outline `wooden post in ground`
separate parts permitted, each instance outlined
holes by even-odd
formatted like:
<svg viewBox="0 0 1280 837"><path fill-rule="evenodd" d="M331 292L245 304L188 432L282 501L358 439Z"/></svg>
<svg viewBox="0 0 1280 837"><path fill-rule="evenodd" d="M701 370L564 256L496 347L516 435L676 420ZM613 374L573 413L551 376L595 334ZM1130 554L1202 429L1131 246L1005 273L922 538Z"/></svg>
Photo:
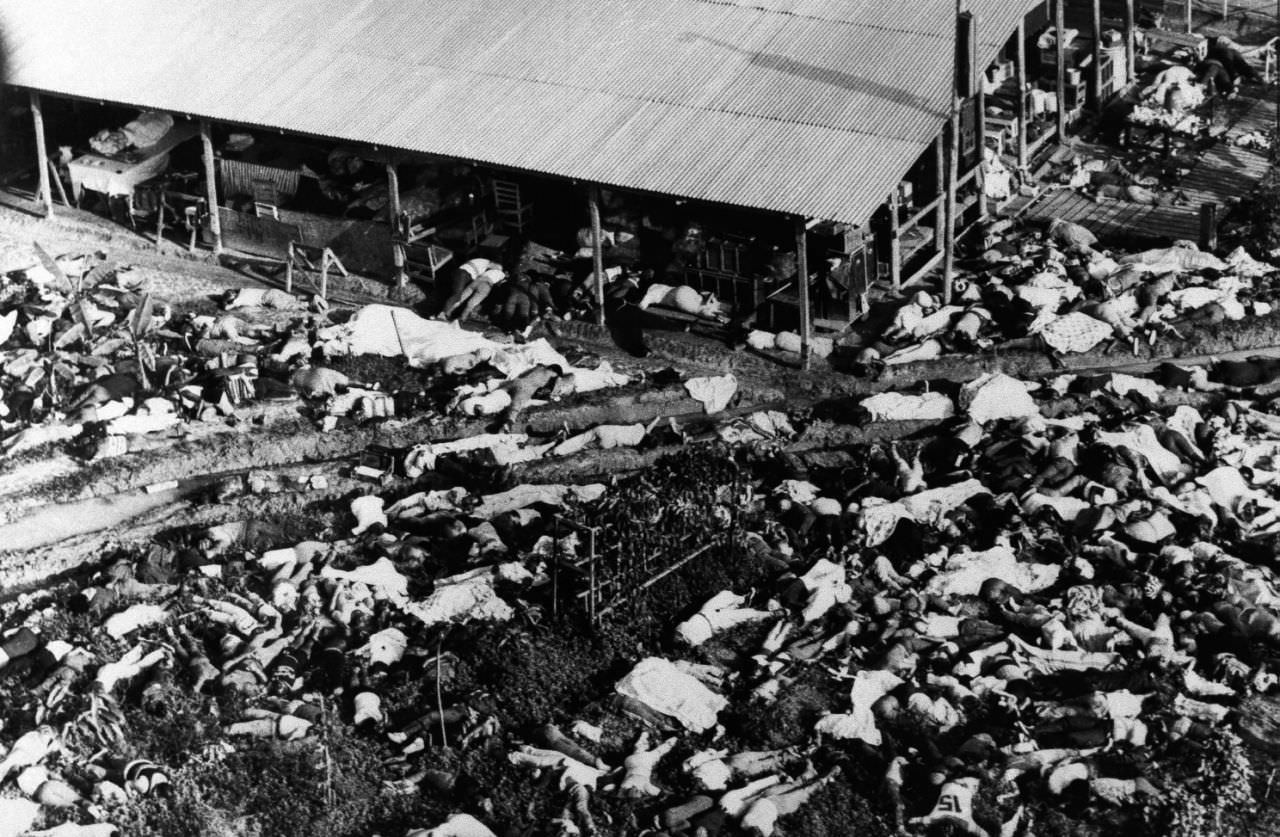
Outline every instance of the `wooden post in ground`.
<svg viewBox="0 0 1280 837"><path fill-rule="evenodd" d="M957 192L958 170L959 115L958 100L953 96L951 110L951 115L947 128L947 138L945 143L946 157L946 190L944 204L943 280L942 304L949 304L954 280L954 265L957 219Z"/></svg>
<svg viewBox="0 0 1280 837"><path fill-rule="evenodd" d="M40 95L38 91L32 90L30 94L30 105L33 121L36 147L38 174L38 199L44 204L45 218L53 218L54 214L50 175L50 161L48 157L46 140Z"/></svg>
<svg viewBox="0 0 1280 837"><path fill-rule="evenodd" d="M1019 171L1023 172L1028 168L1027 141L1028 134L1026 122L1028 118L1027 101L1026 34L1025 16L1019 19L1016 32L1015 71L1015 79L1018 91L1016 106L1017 132L1017 162Z"/></svg>
<svg viewBox="0 0 1280 837"><path fill-rule="evenodd" d="M889 215L890 255L890 275L892 287L895 293L901 289L902 260L900 234L900 188L895 188L890 195L887 207Z"/></svg>
<svg viewBox="0 0 1280 837"><path fill-rule="evenodd" d="M1190 34L1194 31L1193 18L1193 4L1192 0L1186 0L1185 9L1185 23L1186 33Z"/></svg>
<svg viewBox="0 0 1280 837"><path fill-rule="evenodd" d="M801 368L808 370L810 363L812 332L812 313L810 307L806 224L804 217L796 217L794 221L795 226L798 303L800 319L801 359Z"/></svg>
<svg viewBox="0 0 1280 837"><path fill-rule="evenodd" d="M407 276L405 268L405 251L404 246L399 240L399 230L401 206L400 201L400 193L397 168L395 162L387 161L386 168L389 196L389 222L392 234L393 259L395 274L394 282L397 288L403 288L407 283Z"/></svg>
<svg viewBox="0 0 1280 837"><path fill-rule="evenodd" d="M1057 106L1056 121L1059 145L1066 142L1066 107L1065 103L1066 81L1066 45L1064 40L1065 26L1064 0L1054 0L1054 6L1055 16L1054 20Z"/></svg>
<svg viewBox="0 0 1280 837"><path fill-rule="evenodd" d="M934 140L935 162L935 189L934 196L937 207L934 211L934 238L935 252L941 254L945 242L943 209L942 204L946 187L946 170L945 135L947 129L946 125Z"/></svg>
<svg viewBox="0 0 1280 837"><path fill-rule="evenodd" d="M48 162L48 167L53 185L56 186L60 199L64 206L68 208L72 206L68 196L63 182L57 171L57 167L53 160L49 158Z"/></svg>
<svg viewBox="0 0 1280 837"><path fill-rule="evenodd" d="M216 171L210 125L209 120L201 120L200 125L202 152L206 182L206 192L209 211L210 230L213 241L213 251L215 255L220 255L223 250L223 245L218 201L217 196Z"/></svg>
<svg viewBox="0 0 1280 837"><path fill-rule="evenodd" d="M985 113L986 99L985 88L987 68L979 63L979 32L981 21L977 15L973 15L970 24L970 44L967 52L969 65L966 69L970 90L974 98L973 106L975 122L976 156L975 165L978 169L975 179L978 189L978 202L979 218L984 221L988 216L983 165L986 147L986 130Z"/></svg>
<svg viewBox="0 0 1280 837"><path fill-rule="evenodd" d="M1102 66L1102 50L1101 41L1102 27L1101 4L1100 0L1092 0L1092 14L1091 21L1093 38L1092 45L1092 65L1094 108L1096 113L1102 113L1103 103L1102 89L1103 85Z"/></svg>
<svg viewBox="0 0 1280 837"><path fill-rule="evenodd" d="M588 187L588 198L592 236L592 248L594 279L594 293L596 308L596 323L601 326L605 325L604 294L603 244L599 202L599 187L593 184Z"/></svg>
<svg viewBox="0 0 1280 837"><path fill-rule="evenodd" d="M1134 82L1136 73L1136 37L1135 0L1125 0L1124 21L1124 35L1126 47L1126 77L1129 82Z"/></svg>
<svg viewBox="0 0 1280 837"><path fill-rule="evenodd" d="M942 301L944 305L950 302L954 278L954 264L956 229L956 207L959 154L960 103L964 90L961 84L961 72L969 70L969 63L961 61L961 46L960 39L962 28L963 0L956 0L955 23L956 40L953 52L953 80L946 140L944 146L946 153L946 192L944 204L943 281ZM972 50L966 45L965 52L971 54ZM971 27L963 31L971 32ZM971 84L972 73L968 77Z"/></svg>

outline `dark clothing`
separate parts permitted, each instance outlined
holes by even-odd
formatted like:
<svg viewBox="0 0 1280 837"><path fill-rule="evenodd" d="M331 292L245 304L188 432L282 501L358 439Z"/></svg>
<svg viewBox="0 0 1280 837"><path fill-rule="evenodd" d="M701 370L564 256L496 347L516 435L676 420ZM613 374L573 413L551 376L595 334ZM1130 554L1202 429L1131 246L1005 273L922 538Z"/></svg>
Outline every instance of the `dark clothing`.
<svg viewBox="0 0 1280 837"><path fill-rule="evenodd" d="M1198 82L1207 88L1207 95L1221 94L1229 96L1235 92L1235 84L1232 75L1219 60L1209 59L1198 65L1196 71Z"/></svg>
<svg viewBox="0 0 1280 837"><path fill-rule="evenodd" d="M1188 388L1193 385L1191 371L1187 368L1170 363L1161 363L1152 375L1153 379L1163 386L1169 388Z"/></svg>
<svg viewBox="0 0 1280 837"><path fill-rule="evenodd" d="M1244 361L1221 361L1210 367L1209 380L1236 387L1247 387L1263 385L1280 378L1280 359L1260 357L1254 357Z"/></svg>
<svg viewBox="0 0 1280 837"><path fill-rule="evenodd" d="M1216 61L1226 69L1236 81L1241 79L1258 84L1261 80L1257 72L1242 53L1229 42L1225 43L1219 38L1214 38L1210 43L1207 53L1207 58Z"/></svg>

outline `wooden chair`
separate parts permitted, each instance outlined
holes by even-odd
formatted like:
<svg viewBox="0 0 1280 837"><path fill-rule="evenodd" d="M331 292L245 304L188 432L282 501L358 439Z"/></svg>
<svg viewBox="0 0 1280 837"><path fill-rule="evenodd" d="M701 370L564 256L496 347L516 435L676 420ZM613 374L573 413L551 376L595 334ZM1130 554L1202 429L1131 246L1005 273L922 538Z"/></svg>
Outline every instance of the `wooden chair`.
<svg viewBox="0 0 1280 837"><path fill-rule="evenodd" d="M522 198L520 185L515 182L494 179L493 184L494 207L497 215L503 226L522 233L529 222L533 207L531 203L526 203Z"/></svg>
<svg viewBox="0 0 1280 837"><path fill-rule="evenodd" d="M434 281L439 270L453 258L455 252L428 240L438 232L435 226L428 227L425 223L412 220L407 213L401 213L397 220L397 233L395 244L403 253L406 266L427 272Z"/></svg>
<svg viewBox="0 0 1280 837"><path fill-rule="evenodd" d="M285 278L286 292L292 292L294 267L299 262L311 270L320 272L321 280L318 289L321 299L327 300L328 275L331 268L336 267L344 277L350 277L349 273L336 254L328 247L314 246L294 241L289 243ZM315 266L318 259L320 267Z"/></svg>
<svg viewBox="0 0 1280 837"><path fill-rule="evenodd" d="M253 178L252 185L255 216L268 217L279 220L278 206L279 198L279 191L274 181L262 178Z"/></svg>

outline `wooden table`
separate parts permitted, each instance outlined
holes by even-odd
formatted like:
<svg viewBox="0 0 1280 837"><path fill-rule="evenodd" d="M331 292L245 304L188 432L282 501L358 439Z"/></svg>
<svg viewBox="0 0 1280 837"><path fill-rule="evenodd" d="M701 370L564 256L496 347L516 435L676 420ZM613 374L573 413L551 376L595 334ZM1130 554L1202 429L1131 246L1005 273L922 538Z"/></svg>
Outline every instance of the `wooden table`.
<svg viewBox="0 0 1280 837"><path fill-rule="evenodd" d="M159 175L168 167L169 152L180 143L199 135L198 126L192 122L179 122L162 138L153 145L108 156L95 153L88 153L74 159L68 164L74 201L79 204L84 190L88 189L112 196L131 197L136 186Z"/></svg>

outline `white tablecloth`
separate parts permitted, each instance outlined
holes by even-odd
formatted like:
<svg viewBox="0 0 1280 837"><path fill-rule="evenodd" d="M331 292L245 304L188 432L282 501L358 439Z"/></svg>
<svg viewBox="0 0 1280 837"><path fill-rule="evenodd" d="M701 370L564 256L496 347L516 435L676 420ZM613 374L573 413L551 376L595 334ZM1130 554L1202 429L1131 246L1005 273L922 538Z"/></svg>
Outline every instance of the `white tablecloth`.
<svg viewBox="0 0 1280 837"><path fill-rule="evenodd" d="M87 189L115 196L131 196L137 185L162 173L170 163L168 152L133 163L122 162L94 154L88 154L70 161L69 169L73 192L78 197Z"/></svg>

